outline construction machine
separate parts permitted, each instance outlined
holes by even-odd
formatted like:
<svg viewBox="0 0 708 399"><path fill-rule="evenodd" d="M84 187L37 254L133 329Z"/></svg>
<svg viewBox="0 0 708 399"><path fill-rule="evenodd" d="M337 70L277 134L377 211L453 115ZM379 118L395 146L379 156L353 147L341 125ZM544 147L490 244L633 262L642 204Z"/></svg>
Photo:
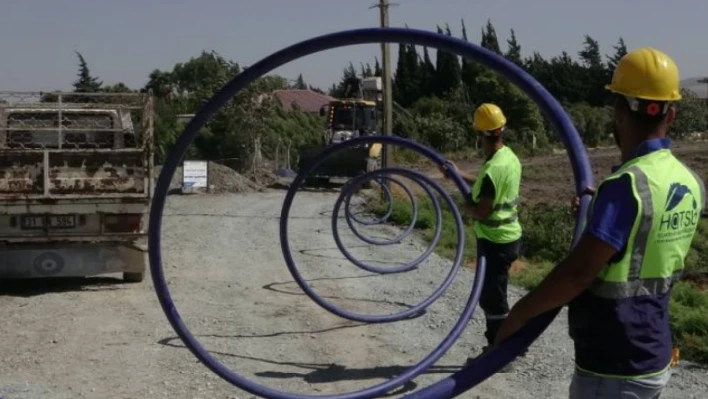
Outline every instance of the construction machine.
<svg viewBox="0 0 708 399"><path fill-rule="evenodd" d="M351 98L337 99L332 101L320 108L320 115L326 118L321 143L317 146L301 149L298 165L300 171L320 155L328 147L356 137L376 135L378 130L378 105L380 101L381 81L379 77L362 79L352 78L350 84L357 88L358 98ZM372 145L366 144L342 150L322 163L306 180L306 185L320 185L337 178L351 178L361 174L381 167L382 146L379 142Z"/></svg>

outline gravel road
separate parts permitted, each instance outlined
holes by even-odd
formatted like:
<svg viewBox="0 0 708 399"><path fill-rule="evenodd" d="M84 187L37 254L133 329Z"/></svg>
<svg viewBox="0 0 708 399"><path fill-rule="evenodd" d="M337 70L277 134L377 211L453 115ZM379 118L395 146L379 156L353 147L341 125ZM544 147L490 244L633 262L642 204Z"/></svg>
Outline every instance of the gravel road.
<svg viewBox="0 0 708 399"><path fill-rule="evenodd" d="M447 292L421 318L392 324L364 325L339 318L318 307L293 283L282 258L277 230L284 191L270 191L239 195L170 196L163 225L164 267L177 307L194 334L217 359L248 378L277 389L300 393L322 394L349 391L382 382L420 360L440 342L453 325L466 301L473 274L464 269ZM3 282L0 304L3 338L0 342L0 396L4 398L248 398L253 397L219 379L193 357L172 330L160 308L149 278L137 285L123 284L109 276L82 280L55 281L47 280L28 283ZM290 223L291 244L303 273L318 292L345 309L377 314L394 311L419 302L437 287L449 270L451 263L434 256L416 271L394 276L374 276L355 267L343 258L330 235L330 214L336 193L308 192L298 194ZM535 344L514 373L497 374L462 397L469 398L565 398L572 368L572 347L566 333L565 311ZM440 379L459 368L469 354L476 354L483 344L481 315L477 311L473 321L449 353L426 373L392 394L396 397ZM682 361L664 398L700 398L708 391L708 372ZM425 246L415 241L374 251L344 234L355 255L382 265L416 257ZM510 298L514 302L523 292L511 287Z"/></svg>

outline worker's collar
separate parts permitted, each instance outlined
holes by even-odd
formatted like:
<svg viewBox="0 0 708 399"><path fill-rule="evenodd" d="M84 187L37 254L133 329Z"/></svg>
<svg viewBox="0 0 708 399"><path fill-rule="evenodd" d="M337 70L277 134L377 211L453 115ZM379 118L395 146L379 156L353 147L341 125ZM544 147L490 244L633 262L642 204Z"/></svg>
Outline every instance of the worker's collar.
<svg viewBox="0 0 708 399"><path fill-rule="evenodd" d="M494 150L494 151L491 155L487 156L486 157L485 162L487 162L493 158L496 154L503 150L503 149L507 147L502 143L502 144L498 149Z"/></svg>
<svg viewBox="0 0 708 399"><path fill-rule="evenodd" d="M641 143L637 148L634 154L627 162L632 159L646 155L659 150L666 149L670 148L671 142L671 138L655 138L653 139L649 139ZM612 172L616 171L623 165L612 166Z"/></svg>

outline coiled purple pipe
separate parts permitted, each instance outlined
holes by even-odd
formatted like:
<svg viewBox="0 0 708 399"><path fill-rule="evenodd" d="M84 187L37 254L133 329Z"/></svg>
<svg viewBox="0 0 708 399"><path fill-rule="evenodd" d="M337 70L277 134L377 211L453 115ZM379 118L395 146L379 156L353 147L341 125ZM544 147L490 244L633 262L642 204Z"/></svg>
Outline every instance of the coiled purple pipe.
<svg viewBox="0 0 708 399"><path fill-rule="evenodd" d="M158 299L170 324L189 350L208 368L225 380L252 394L272 399L308 399L312 398L343 399L373 398L394 390L419 375L443 356L455 342L453 338L464 329L478 302L485 268L485 258L478 259L478 268L468 301L460 318L450 333L430 355L389 381L362 390L334 395L303 395L279 391L253 382L235 373L214 358L191 333L183 321L172 300L162 267L161 240L161 223L170 182L176 170L199 131L208 121L210 117L247 85L276 68L301 57L329 49L353 45L387 42L413 44L447 51L475 61L492 69L512 82L534 100L559 132L569 155L575 178L576 191L581 198L573 243L578 241L591 196L584 193L585 188L593 186L593 178L586 151L572 122L561 106L546 89L522 69L503 57L474 44L441 34L420 30L396 28L365 28L334 33L313 38L280 50L246 69L223 87L210 99L187 125L170 152L158 178L149 216L149 255L151 274ZM455 396L480 383L510 362L545 330L555 317L560 308L539 316L497 348L451 376L409 396L420 398L447 398ZM290 255L287 240L287 229L283 228L282 220L287 220L288 213L284 207L281 217L281 247L286 258ZM451 178L466 198L470 190L458 174L451 172ZM386 144L399 144L393 136L375 139ZM284 204L292 203L293 192L289 191ZM464 234L459 231L458 239L464 246ZM299 174L295 181L303 179ZM439 163L446 161L438 158Z"/></svg>

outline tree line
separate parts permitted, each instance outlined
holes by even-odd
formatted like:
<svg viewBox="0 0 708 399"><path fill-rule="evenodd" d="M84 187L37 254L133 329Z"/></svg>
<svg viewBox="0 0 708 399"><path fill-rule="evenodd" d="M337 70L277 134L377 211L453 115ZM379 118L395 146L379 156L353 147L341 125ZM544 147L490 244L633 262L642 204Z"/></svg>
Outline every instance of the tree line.
<svg viewBox="0 0 708 399"><path fill-rule="evenodd" d="M308 89L323 93L320 89L308 85L300 74L293 82L281 76L271 75L259 79L243 90L214 115L201 131L187 154L187 159L204 159L229 161L229 165L239 168L249 165L253 156L256 138L260 140L260 146L265 156L276 154L278 146L283 156L285 148L291 148L291 158L296 159L298 148L319 143L324 123L320 116L301 111L296 105L287 113L271 94L276 89ZM156 69L149 74L147 83L141 89L132 89L121 83L106 85L92 73L84 57L77 52L79 64L77 78L72 84L74 93L141 93L153 92L155 116L154 125L156 162L161 163L185 126L180 115L195 113L224 85L243 70L239 64L226 59L214 51L204 51L197 56L176 65L168 71ZM72 96L72 101L87 102L100 102L104 100L100 96ZM56 101L56 96L47 92L41 101L48 102Z"/></svg>
<svg viewBox="0 0 708 399"><path fill-rule="evenodd" d="M492 102L501 106L508 118L507 142L520 149L542 150L558 144L558 136L532 100L510 82L478 63L444 51L400 44L393 79L393 98L398 108L406 110L394 114L394 134L414 139L441 152L457 151L475 147L476 141L471 128L471 117L476 106L484 102ZM277 89L308 89L323 93L320 89L307 84L301 75L292 81L277 75L269 75L259 79L244 90L216 114L203 129L190 149L188 157L207 159L230 159L236 167L250 165L255 139L259 138L265 155L274 154L279 145L289 141L294 160L300 147L319 143L324 123L319 115L302 112L296 107L286 113L270 94ZM524 58L520 42L512 28L503 50L493 24L489 20L481 31L481 46L506 58L527 71L558 99L572 118L586 145L595 146L608 139L612 131L611 112L604 87L609 81L618 61L628 51L624 40L620 37L609 54L603 54L597 41L587 34L575 58L565 51L546 59L537 51ZM78 52L79 70L73 85L75 92L152 92L155 97L155 126L157 162L161 162L184 127L177 116L196 112L219 89L245 68L213 51L204 51L169 70L152 70L143 88L132 89L121 83L106 85L92 74L83 56ZM705 102L683 89L684 100L680 103L677 118L670 132L672 136L680 138L692 132L708 131L708 112ZM350 62L343 72L342 78L328 89L333 97L353 97L351 78L383 75L376 58L374 65ZM449 25L437 26L437 33L453 36ZM466 25L461 19L461 39L468 40ZM436 50L434 62L430 56ZM52 101L49 94L44 101Z"/></svg>
<svg viewBox="0 0 708 399"><path fill-rule="evenodd" d="M520 146L541 148L557 143L557 135L532 101L511 83L477 62L461 58L448 52L437 50L435 63L431 59L431 51L426 47L418 48L412 45L400 44L393 79L393 100L408 111L410 115L397 114L394 123L394 134L416 139L442 151L455 151L474 145L475 138L471 131L470 117L476 106L484 102L492 102L501 106L509 121L508 140ZM626 44L621 36L608 54L603 54L598 41L586 34L576 57L563 50L559 55L547 58L535 51L523 58L521 43L512 28L503 50L493 23L489 19L481 31L480 46L504 57L527 71L563 105L573 120L586 145L595 146L607 139L612 132L611 109L604 87L610 80L619 61L627 52ZM684 99L678 106L679 110L670 134L680 138L690 133L708 130L708 118L705 103L692 92L682 89ZM351 62L344 70L341 82L330 89L330 95L343 95L344 82L357 73ZM382 76L377 60L375 68L365 65L361 65L360 76ZM453 36L450 26L446 23L444 27L437 26L437 33ZM469 41L464 18L461 22L461 39Z"/></svg>

